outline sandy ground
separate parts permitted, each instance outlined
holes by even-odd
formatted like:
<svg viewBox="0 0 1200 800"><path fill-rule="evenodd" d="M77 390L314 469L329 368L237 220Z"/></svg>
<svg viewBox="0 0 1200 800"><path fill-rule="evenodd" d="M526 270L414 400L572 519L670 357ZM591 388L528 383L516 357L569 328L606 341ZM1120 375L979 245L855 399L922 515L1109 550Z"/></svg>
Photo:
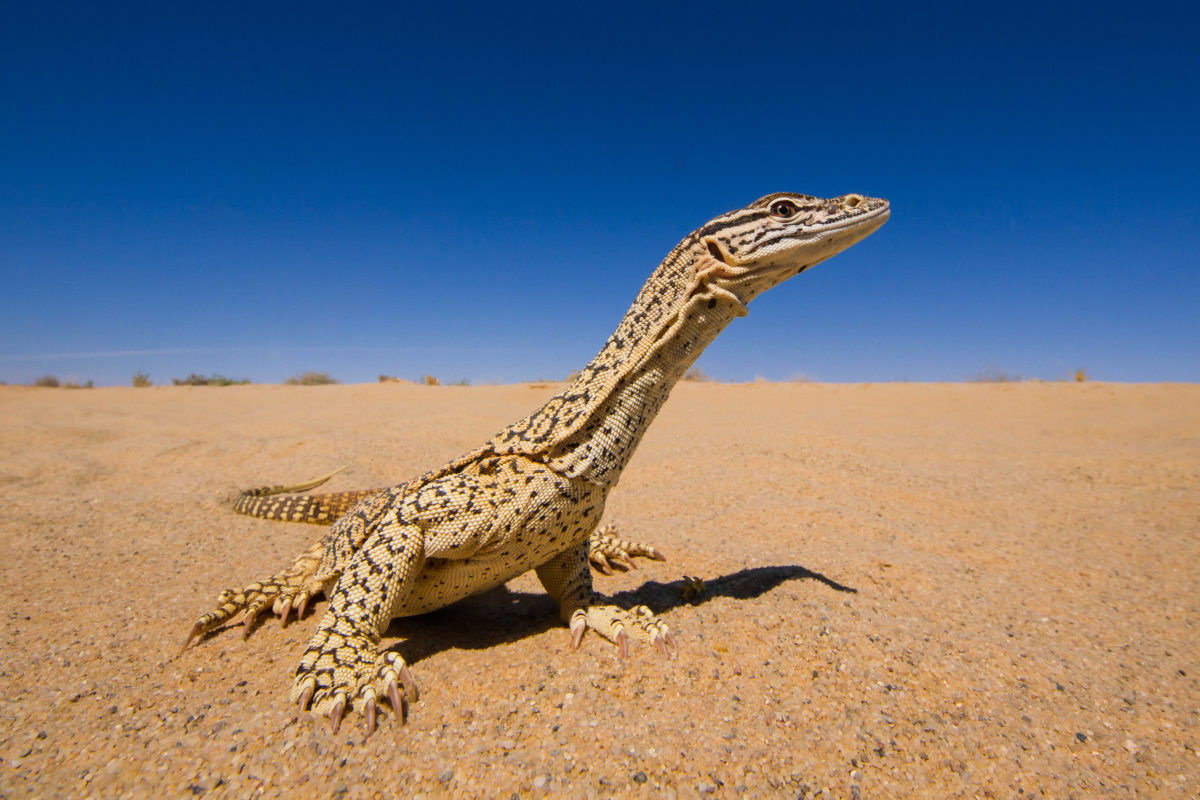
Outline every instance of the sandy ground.
<svg viewBox="0 0 1200 800"><path fill-rule="evenodd" d="M306 478L352 460L330 489L395 483L463 452L549 396L558 387L272 386L70 390L0 387L0 575L6 594L0 661L0 795L7 797L439 797L915 797L1192 798L1200 790L1200 386L1087 384L857 385L682 383L609 500L606 519L663 549L670 561L600 582L603 590L661 612L681 642L678 657L667 661L643 645L622 662L608 643L590 635L577 653L533 576L426 617L394 622L384 641L408 658L423 692L402 726L387 714L371 738L352 715L339 734L286 702L291 672L325 605L283 629L270 620L244 641L236 623L177 655L189 626L225 586L241 585L281 568L324 529L239 517L226 504L237 488ZM707 593L684 599L684 574L703 577Z"/></svg>

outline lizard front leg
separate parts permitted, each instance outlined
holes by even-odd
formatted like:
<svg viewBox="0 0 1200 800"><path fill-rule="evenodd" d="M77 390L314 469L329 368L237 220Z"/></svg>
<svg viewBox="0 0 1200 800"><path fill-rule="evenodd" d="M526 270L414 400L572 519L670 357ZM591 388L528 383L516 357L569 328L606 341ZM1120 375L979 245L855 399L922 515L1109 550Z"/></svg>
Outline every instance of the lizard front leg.
<svg viewBox="0 0 1200 800"><path fill-rule="evenodd" d="M589 544L585 542L557 555L535 569L538 577L548 594L558 602L561 618L568 623L572 637L572 648L578 647L585 631L590 628L615 644L622 658L628 656L628 638L651 642L662 656L667 656L676 643L666 624L644 605L624 609L593 590L591 572L589 566Z"/></svg>
<svg viewBox="0 0 1200 800"><path fill-rule="evenodd" d="M379 639L392 617L393 610L410 593L424 559L424 532L419 526L401 522L394 511L388 511L376 529L352 558L331 593L329 607L298 666L290 698L304 709L311 703L314 712L327 715L335 733L348 704L365 716L368 735L374 730L378 697L387 696L398 718L404 714L398 684L411 702L417 700L417 689L406 664L396 652L378 652Z"/></svg>

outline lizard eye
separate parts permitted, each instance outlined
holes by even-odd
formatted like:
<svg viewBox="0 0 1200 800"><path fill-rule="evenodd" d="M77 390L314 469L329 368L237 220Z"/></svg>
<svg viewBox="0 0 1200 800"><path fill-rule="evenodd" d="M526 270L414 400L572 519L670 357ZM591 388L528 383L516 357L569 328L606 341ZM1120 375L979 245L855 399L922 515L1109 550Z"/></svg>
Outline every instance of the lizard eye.
<svg viewBox="0 0 1200 800"><path fill-rule="evenodd" d="M778 218L785 219L795 216L799 211L798 207L790 200L781 199L772 203L769 210L771 215Z"/></svg>

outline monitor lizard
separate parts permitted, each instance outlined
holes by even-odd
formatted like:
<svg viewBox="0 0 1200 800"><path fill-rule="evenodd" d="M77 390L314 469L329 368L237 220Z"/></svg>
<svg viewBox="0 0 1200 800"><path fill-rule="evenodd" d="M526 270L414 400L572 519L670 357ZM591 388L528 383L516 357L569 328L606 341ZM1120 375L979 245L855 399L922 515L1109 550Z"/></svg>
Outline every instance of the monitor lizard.
<svg viewBox="0 0 1200 800"><path fill-rule="evenodd" d="M603 348L568 387L525 418L503 429L480 447L433 471L361 499L334 522L330 532L285 570L241 589L221 592L216 609L198 618L184 645L242 612L248 622L268 607L283 617L323 593L330 603L301 659L290 690L291 701L327 717L335 732L348 706L363 714L368 735L374 730L379 699L386 697L397 717L403 719L403 698L416 702L418 689L400 653L377 649L390 619L428 612L497 586L531 569L557 604L576 648L588 628L614 643L624 656L629 638L649 642L665 655L675 645L666 623L645 606L624 609L593 590L588 539L599 523L607 496L675 384L705 348L756 296L866 238L889 219L889 202L852 193L831 199L779 192L711 220L682 240L653 272Z"/></svg>

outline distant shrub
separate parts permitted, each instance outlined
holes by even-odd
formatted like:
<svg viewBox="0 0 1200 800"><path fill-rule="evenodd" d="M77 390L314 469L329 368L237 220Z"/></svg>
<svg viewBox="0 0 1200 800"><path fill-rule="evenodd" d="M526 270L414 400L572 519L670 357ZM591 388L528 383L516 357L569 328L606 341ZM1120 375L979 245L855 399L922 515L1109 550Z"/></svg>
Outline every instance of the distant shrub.
<svg viewBox="0 0 1200 800"><path fill-rule="evenodd" d="M687 381L706 382L712 382L714 379L698 367L694 366L686 372L683 377L683 380Z"/></svg>
<svg viewBox="0 0 1200 800"><path fill-rule="evenodd" d="M326 372L318 372L310 370L299 375L288 378L285 383L289 385L319 385L338 384L337 379L333 378Z"/></svg>
<svg viewBox="0 0 1200 800"><path fill-rule="evenodd" d="M139 388L144 388L152 386L153 384L148 374L144 373L139 370L132 378L132 386Z"/></svg>
<svg viewBox="0 0 1200 800"><path fill-rule="evenodd" d="M252 383L249 379L234 379L215 373L212 376L208 377L194 373L190 373L186 379L172 378L173 384L177 386L183 385L192 386L216 386L243 385Z"/></svg>
<svg viewBox="0 0 1200 800"><path fill-rule="evenodd" d="M60 381L56 376L50 375L46 375L38 378L34 381L33 386L37 387L52 388L56 388L60 386Z"/></svg>
<svg viewBox="0 0 1200 800"><path fill-rule="evenodd" d="M971 382L1019 382L1023 378L1018 374L1011 374L991 366L967 379Z"/></svg>
<svg viewBox="0 0 1200 800"><path fill-rule="evenodd" d="M572 372L565 378L565 382L572 383L576 381L580 376L581 372L577 370Z"/></svg>
<svg viewBox="0 0 1200 800"><path fill-rule="evenodd" d="M69 382L64 385L64 388L71 389L89 389L93 388L93 381L89 379L82 385L74 381Z"/></svg>
<svg viewBox="0 0 1200 800"><path fill-rule="evenodd" d="M470 380L466 378L462 378L450 382L446 385L455 386L470 386L471 384Z"/></svg>
<svg viewBox="0 0 1200 800"><path fill-rule="evenodd" d="M440 385L440 381L434 376L430 374L423 377L421 383L431 386L436 386Z"/></svg>
<svg viewBox="0 0 1200 800"><path fill-rule="evenodd" d="M1072 374L1073 380L1077 382L1087 382L1090 378L1090 374L1086 368L1078 368Z"/></svg>

